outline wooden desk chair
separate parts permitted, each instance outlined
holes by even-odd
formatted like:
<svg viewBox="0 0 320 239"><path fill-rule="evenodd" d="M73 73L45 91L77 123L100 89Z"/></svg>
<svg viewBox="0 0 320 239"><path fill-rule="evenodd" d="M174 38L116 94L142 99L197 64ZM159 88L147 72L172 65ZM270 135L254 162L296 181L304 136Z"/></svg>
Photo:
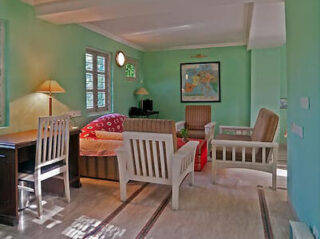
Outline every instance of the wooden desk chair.
<svg viewBox="0 0 320 239"><path fill-rule="evenodd" d="M193 184L194 178L194 161L196 149L198 142L190 141L178 150L177 149L175 122L171 120L133 119L126 119L124 123L123 142L123 146L116 150L118 159L120 182L120 196L122 201L127 200L126 185L130 180L170 185L172 186L172 209L178 209L179 199L179 187L186 176L190 173L191 184Z"/></svg>
<svg viewBox="0 0 320 239"><path fill-rule="evenodd" d="M184 128L188 130L188 136L189 138L198 139L206 139L207 141L208 155L210 152L210 148L209 146L211 141L214 137L214 132L216 123L211 121L211 106L209 105L187 105L185 109L185 121L182 121L176 122L176 131L178 132Z"/></svg>
<svg viewBox="0 0 320 239"><path fill-rule="evenodd" d="M42 204L42 199L41 182L49 178L54 177L60 174L63 174L64 183L66 200L70 203L69 175L68 166L69 144L69 116L63 115L64 116L48 117L40 117L38 125L38 134L36 146L36 151L35 164L33 173L19 173L19 181L26 181L34 183L34 188L30 188L25 186L18 186L20 190L25 190L35 193L38 210L38 216L40 219L43 213Z"/></svg>

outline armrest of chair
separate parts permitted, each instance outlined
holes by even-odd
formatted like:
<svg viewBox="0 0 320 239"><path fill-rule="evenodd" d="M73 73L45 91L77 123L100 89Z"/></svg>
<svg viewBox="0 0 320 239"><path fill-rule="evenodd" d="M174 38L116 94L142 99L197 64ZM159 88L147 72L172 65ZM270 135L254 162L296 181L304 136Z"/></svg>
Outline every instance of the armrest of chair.
<svg viewBox="0 0 320 239"><path fill-rule="evenodd" d="M181 174L188 168L190 164L194 165L194 162L195 154L197 146L200 143L197 141L189 141L188 143L182 146L179 150L174 153L172 163L172 171L173 175L179 176Z"/></svg>
<svg viewBox="0 0 320 239"><path fill-rule="evenodd" d="M207 141L209 138L209 140L213 138L214 138L214 134L216 122L211 122L205 125L205 134Z"/></svg>
<svg viewBox="0 0 320 239"><path fill-rule="evenodd" d="M185 121L178 121L178 123L177 121L175 125L176 127L176 132L179 132L180 130L185 128Z"/></svg>
<svg viewBox="0 0 320 239"><path fill-rule="evenodd" d="M217 140L213 139L212 144L213 160L216 160L216 152L217 148L222 148L223 154L223 159L221 160L226 160L226 152L227 148L232 150L232 161L236 161L236 155L235 150L240 148L242 153L242 162L246 162L245 161L246 150L249 149L253 151L251 152L258 152L259 149L262 149L262 163L267 163L268 157L268 153L267 149L272 149L271 153L275 154L274 155L273 160L277 162L279 144L274 142L268 142L250 141L246 141L224 140ZM252 153L252 162L255 162L255 153Z"/></svg>
<svg viewBox="0 0 320 239"><path fill-rule="evenodd" d="M115 150L117 157L118 164L119 170L119 174L120 180L126 180L127 160L127 153L124 146L121 146Z"/></svg>
<svg viewBox="0 0 320 239"><path fill-rule="evenodd" d="M219 128L219 133L222 134L227 134L244 135L251 135L253 130L253 128L244 126L228 126L220 125Z"/></svg>

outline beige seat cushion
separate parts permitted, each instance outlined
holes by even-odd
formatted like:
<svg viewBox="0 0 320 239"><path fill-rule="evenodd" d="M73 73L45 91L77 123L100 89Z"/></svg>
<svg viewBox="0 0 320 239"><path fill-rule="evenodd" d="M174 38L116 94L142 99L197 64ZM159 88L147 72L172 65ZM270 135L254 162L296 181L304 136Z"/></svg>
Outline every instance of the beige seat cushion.
<svg viewBox="0 0 320 239"><path fill-rule="evenodd" d="M205 137L205 131L203 130L188 130L188 137L194 139L204 139Z"/></svg>
<svg viewBox="0 0 320 239"><path fill-rule="evenodd" d="M215 139L220 140L228 140L245 141L251 141L251 136L245 135L234 135L224 134L220 134L216 136L215 135Z"/></svg>
<svg viewBox="0 0 320 239"><path fill-rule="evenodd" d="M256 121L251 138L252 138L252 141L268 142L272 142L274 138L278 124L279 120L279 116L274 113L271 111L264 108L260 109L259 114Z"/></svg>
<svg viewBox="0 0 320 239"><path fill-rule="evenodd" d="M144 132L159 133L163 133L172 134L174 151L178 150L177 149L176 130L175 125L175 121L171 120L153 119L144 119L128 118L124 120L123 128L124 126L124 131Z"/></svg>
<svg viewBox="0 0 320 239"><path fill-rule="evenodd" d="M186 129L191 130L204 130L205 125L210 122L211 122L211 106L209 105L187 105L185 111L185 118L186 126L185 124Z"/></svg>

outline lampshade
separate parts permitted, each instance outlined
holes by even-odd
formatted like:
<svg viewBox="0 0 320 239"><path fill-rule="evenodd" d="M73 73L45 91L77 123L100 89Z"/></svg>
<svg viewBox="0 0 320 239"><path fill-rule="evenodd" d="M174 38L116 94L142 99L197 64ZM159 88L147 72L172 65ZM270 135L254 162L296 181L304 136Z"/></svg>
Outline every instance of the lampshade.
<svg viewBox="0 0 320 239"><path fill-rule="evenodd" d="M149 92L144 88L140 88L140 89L136 91L136 95L149 95Z"/></svg>
<svg viewBox="0 0 320 239"><path fill-rule="evenodd" d="M38 87L37 92L46 93L65 93L65 90L61 87L57 81L51 80L46 80Z"/></svg>

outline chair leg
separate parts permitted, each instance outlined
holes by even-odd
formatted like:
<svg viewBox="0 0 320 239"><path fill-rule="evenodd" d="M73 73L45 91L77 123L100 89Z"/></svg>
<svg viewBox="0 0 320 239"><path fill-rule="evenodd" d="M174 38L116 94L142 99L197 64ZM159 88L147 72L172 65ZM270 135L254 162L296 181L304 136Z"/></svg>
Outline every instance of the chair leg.
<svg viewBox="0 0 320 239"><path fill-rule="evenodd" d="M217 166L215 160L212 160L212 183L215 184L216 183L217 171Z"/></svg>
<svg viewBox="0 0 320 239"><path fill-rule="evenodd" d="M190 183L189 181L190 186L193 186L194 184L194 168L190 173L189 178L190 176Z"/></svg>
<svg viewBox="0 0 320 239"><path fill-rule="evenodd" d="M70 188L69 179L69 175L68 171L67 171L63 173L64 177L64 181L65 195L66 201L69 203L71 199L70 196Z"/></svg>
<svg viewBox="0 0 320 239"><path fill-rule="evenodd" d="M277 147L274 151L273 158L272 173L272 188L275 192L276 191L277 183L277 169L278 153L278 149Z"/></svg>
<svg viewBox="0 0 320 239"><path fill-rule="evenodd" d="M276 191L277 183L277 176L276 172L273 172L272 175L272 188L275 192Z"/></svg>
<svg viewBox="0 0 320 239"><path fill-rule="evenodd" d="M120 180L120 200L124 202L127 200L127 182L125 181Z"/></svg>
<svg viewBox="0 0 320 239"><path fill-rule="evenodd" d="M172 185L172 209L174 210L178 210L179 206L179 187L180 186Z"/></svg>
<svg viewBox="0 0 320 239"><path fill-rule="evenodd" d="M42 216L43 215L42 200L42 194L41 185L41 181L37 180L35 180L35 194L37 203L38 217L40 220Z"/></svg>

